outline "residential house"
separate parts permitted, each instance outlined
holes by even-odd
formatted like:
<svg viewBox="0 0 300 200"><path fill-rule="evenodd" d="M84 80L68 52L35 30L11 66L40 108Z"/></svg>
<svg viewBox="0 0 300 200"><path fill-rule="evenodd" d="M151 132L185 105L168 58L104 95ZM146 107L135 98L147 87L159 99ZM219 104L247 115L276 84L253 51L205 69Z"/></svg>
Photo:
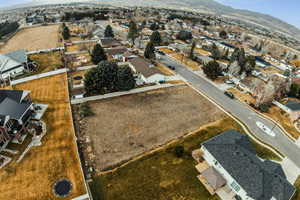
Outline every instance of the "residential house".
<svg viewBox="0 0 300 200"><path fill-rule="evenodd" d="M97 27L93 32L92 35L93 35L92 38L92 40L99 40L104 37L104 31L105 31L102 27L98 26Z"/></svg>
<svg viewBox="0 0 300 200"><path fill-rule="evenodd" d="M228 50L231 54L232 53L236 47L235 46L228 43L222 42L216 42L217 45L220 49L221 47L221 50L225 52L226 51Z"/></svg>
<svg viewBox="0 0 300 200"><path fill-rule="evenodd" d="M165 79L165 77L161 72L161 71L154 67L155 66L145 59L140 57L137 57L129 60L129 65L134 72L136 73L138 79L136 83L140 85L145 84L155 83L166 80Z"/></svg>
<svg viewBox="0 0 300 200"><path fill-rule="evenodd" d="M108 59L113 60L119 61L122 62L126 62L128 59L136 57L130 50L125 47L114 47L116 48L111 48L105 49L106 53L108 57Z"/></svg>
<svg viewBox="0 0 300 200"><path fill-rule="evenodd" d="M110 48L114 47L121 46L121 43L118 41L112 38L101 38L103 39L99 39L101 40L99 41L102 47L105 48Z"/></svg>
<svg viewBox="0 0 300 200"><path fill-rule="evenodd" d="M11 140L15 138L20 139L26 130L30 120L34 117L35 110L32 102L29 95L30 91L10 90L0 90L0 149L2 150Z"/></svg>
<svg viewBox="0 0 300 200"><path fill-rule="evenodd" d="M284 104L282 104L278 102L274 101L273 103L277 106L283 110L287 113L288 113L291 121L294 121L300 118L300 103L299 101L289 100Z"/></svg>
<svg viewBox="0 0 300 200"><path fill-rule="evenodd" d="M29 64L30 64L25 50L20 50L6 54L0 54L0 79L6 79L10 77L14 77L20 75L22 75L25 71L30 70L29 68Z"/></svg>
<svg viewBox="0 0 300 200"><path fill-rule="evenodd" d="M295 193L295 189L287 180L281 165L272 161L262 159L257 156L255 149L247 135L246 135L234 130L229 130L201 144L202 156L204 161L199 163L196 167L201 174L198 177L207 189L213 194L217 193L224 200L236 199L247 200L290 200Z"/></svg>
<svg viewBox="0 0 300 200"><path fill-rule="evenodd" d="M270 66L271 64L263 59L263 58L259 56L255 56L256 61L256 65L257 65L262 68L266 68Z"/></svg>
<svg viewBox="0 0 300 200"><path fill-rule="evenodd" d="M197 57L196 55L196 60L202 64L206 64L214 60L214 59L208 56L206 56L198 55Z"/></svg>
<svg viewBox="0 0 300 200"><path fill-rule="evenodd" d="M84 74L80 75L72 76L71 83L71 95L72 99L76 99L83 98L85 96L86 92L84 86Z"/></svg>

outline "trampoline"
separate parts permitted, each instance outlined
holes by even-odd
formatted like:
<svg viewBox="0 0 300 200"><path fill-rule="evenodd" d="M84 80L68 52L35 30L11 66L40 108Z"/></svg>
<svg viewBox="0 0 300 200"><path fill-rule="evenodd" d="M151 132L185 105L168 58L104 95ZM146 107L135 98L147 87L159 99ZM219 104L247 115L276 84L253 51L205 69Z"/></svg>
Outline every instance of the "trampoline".
<svg viewBox="0 0 300 200"><path fill-rule="evenodd" d="M59 197L65 197L69 195L72 189L72 184L70 183L71 182L65 179L63 179L61 180L56 183L55 184L53 188L54 194Z"/></svg>

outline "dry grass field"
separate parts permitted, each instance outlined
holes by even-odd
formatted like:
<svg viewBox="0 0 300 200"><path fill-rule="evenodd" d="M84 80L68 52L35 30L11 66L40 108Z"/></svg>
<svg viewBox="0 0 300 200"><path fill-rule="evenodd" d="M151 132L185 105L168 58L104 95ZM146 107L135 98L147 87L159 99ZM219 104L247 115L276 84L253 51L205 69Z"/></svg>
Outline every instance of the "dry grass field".
<svg viewBox="0 0 300 200"><path fill-rule="evenodd" d="M92 145L95 155L96 169L100 171L114 166L133 157L166 143L171 140L182 136L198 128L203 125L224 117L224 113L217 108L202 96L187 86L182 86L157 90L99 101L89 103L95 115L84 119L83 127L81 132L89 136L93 144Z"/></svg>
<svg viewBox="0 0 300 200"><path fill-rule="evenodd" d="M43 26L31 28L27 28L20 31L13 37L3 46L0 46L0 53L6 53L17 50L22 49L29 50L27 51L32 51L42 49L54 48L58 46L59 35L58 31L59 25L52 25L50 26Z"/></svg>
<svg viewBox="0 0 300 200"><path fill-rule="evenodd" d="M43 119L47 124L47 132L42 141L42 146L32 148L20 163L13 162L3 169L0 170L0 179L1 183L0 190L0 199L27 200L42 200L71 199L86 193L82 175L80 169L80 164L76 152L76 148L74 140L74 134L68 96L67 83L67 74L61 74L28 82L15 86L15 89L26 90L31 90L31 97L34 102L44 103L50 105ZM67 178L72 182L73 186L71 194L65 198L58 198L53 195L52 190L53 185L57 180L63 178Z"/></svg>
<svg viewBox="0 0 300 200"><path fill-rule="evenodd" d="M294 125L291 121L288 114L279 108L275 106L272 106L266 114L266 115L270 117L277 122L279 122L282 126L294 139L298 139L300 135L299 130L298 132Z"/></svg>
<svg viewBox="0 0 300 200"><path fill-rule="evenodd" d="M186 57L181 54L177 53L173 53L172 55L171 53L171 56L180 62L181 62L191 69L191 70L196 71L200 70L200 65L196 62Z"/></svg>
<svg viewBox="0 0 300 200"><path fill-rule="evenodd" d="M198 149L201 143L227 130L232 129L238 130L242 133L244 132L241 126L229 116L205 125L186 136L177 140L174 140L169 144L157 149L149 154L137 159L111 171L94 177L94 181L90 184L94 200L142 200L219 200L217 196L211 196L205 188L196 177L199 174L195 168L196 163L191 155L193 150ZM273 159L279 161L281 159L269 150L252 141L258 156L265 159ZM184 146L184 151L183 156L178 157L175 152L177 146ZM297 186L299 189L299 180Z"/></svg>
<svg viewBox="0 0 300 200"><path fill-rule="evenodd" d="M30 73L30 75L38 74L47 72L55 70L61 68L63 68L63 63L61 59L61 55L59 51L55 51L57 52L53 52L38 54L36 54L29 56L29 58L36 62L39 66L36 72Z"/></svg>
<svg viewBox="0 0 300 200"><path fill-rule="evenodd" d="M162 73L167 76L171 76L175 74L174 71L173 71L163 64L160 63L156 65L156 68L160 70L161 72Z"/></svg>
<svg viewBox="0 0 300 200"><path fill-rule="evenodd" d="M211 53L205 50L200 48L196 48L195 51L196 52L204 56L211 56Z"/></svg>

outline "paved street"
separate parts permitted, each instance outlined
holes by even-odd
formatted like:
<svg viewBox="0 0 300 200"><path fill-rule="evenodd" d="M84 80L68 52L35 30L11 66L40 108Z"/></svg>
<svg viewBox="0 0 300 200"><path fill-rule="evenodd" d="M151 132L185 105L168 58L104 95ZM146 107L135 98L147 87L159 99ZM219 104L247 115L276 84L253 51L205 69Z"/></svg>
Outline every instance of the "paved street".
<svg viewBox="0 0 300 200"><path fill-rule="evenodd" d="M236 100L233 100L224 95L223 92L205 78L201 76L197 75L189 70L183 65L179 63L173 59L163 55L160 61L168 65L176 66L176 72L184 78L195 88L208 96L221 106L227 111L233 115L238 118L247 125L251 132L258 138L274 147L291 160L300 168L300 148L291 140L284 134L280 128L276 126L273 131L274 131L276 135L275 137L271 137L261 130L256 124L257 120L261 122L272 129L275 126L274 123L268 120L261 118L257 113L253 111L245 105Z"/></svg>

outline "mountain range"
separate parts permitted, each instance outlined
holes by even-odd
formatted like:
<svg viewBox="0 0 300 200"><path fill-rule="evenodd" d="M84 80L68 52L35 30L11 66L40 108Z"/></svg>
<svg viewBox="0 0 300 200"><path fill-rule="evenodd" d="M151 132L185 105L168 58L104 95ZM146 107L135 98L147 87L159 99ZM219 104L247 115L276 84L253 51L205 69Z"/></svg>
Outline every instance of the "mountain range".
<svg viewBox="0 0 300 200"><path fill-rule="evenodd" d="M32 2L25 4L16 6L19 7L32 6L48 4L67 3L85 2L89 2L103 4L109 4L117 6L149 6L170 8L175 9L179 9L177 8L205 12L218 15L226 17L238 19L246 22L255 24L260 25L274 31L280 32L292 37L296 38L300 41L300 30L294 26L287 23L279 19L269 15L246 10L235 9L231 7L224 5L213 0L149 0L62 0L32 0Z"/></svg>

